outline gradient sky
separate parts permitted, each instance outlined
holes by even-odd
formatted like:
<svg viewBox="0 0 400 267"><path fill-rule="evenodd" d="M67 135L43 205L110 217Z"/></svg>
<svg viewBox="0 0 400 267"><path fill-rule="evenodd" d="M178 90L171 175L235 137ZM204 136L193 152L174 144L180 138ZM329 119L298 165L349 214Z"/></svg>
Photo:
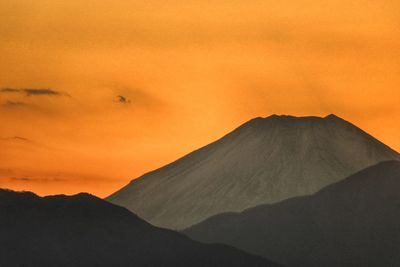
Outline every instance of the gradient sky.
<svg viewBox="0 0 400 267"><path fill-rule="evenodd" d="M42 194L89 192L104 197L141 174L163 165L218 138L253 117L280 114L324 116L333 113L352 122L395 149L400 151L400 0L329 0L325 1L297 0L220 0L109 1L101 0L0 0L0 187L32 191Z"/></svg>

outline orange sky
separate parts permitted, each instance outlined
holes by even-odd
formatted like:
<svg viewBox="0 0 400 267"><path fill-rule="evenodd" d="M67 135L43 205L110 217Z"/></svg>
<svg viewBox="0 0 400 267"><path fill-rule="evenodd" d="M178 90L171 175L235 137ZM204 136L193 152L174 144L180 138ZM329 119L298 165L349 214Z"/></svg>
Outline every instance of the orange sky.
<svg viewBox="0 0 400 267"><path fill-rule="evenodd" d="M40 194L71 193L86 191L101 196L106 196L142 173L156 168L216 139L252 117L274 114L319 115L334 113L354 123L395 149L400 151L400 2L392 0L329 0L325 1L295 0L272 1L268 0L190 0L138 1L72 0L64 1L42 0L0 0L0 89L0 153L0 187L34 191ZM34 93L26 89L48 89ZM118 95L126 97L126 102L119 101Z"/></svg>

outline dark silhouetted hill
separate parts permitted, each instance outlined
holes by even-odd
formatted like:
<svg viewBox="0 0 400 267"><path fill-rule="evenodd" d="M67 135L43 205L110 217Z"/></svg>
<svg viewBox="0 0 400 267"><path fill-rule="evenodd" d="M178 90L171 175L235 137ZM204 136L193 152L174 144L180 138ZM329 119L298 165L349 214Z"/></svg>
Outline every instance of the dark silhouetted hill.
<svg viewBox="0 0 400 267"><path fill-rule="evenodd" d="M156 228L142 220L124 208L112 204L88 194L80 194L73 196L57 196L41 197L29 192L21 193L5 190L0 190L0 266L8 267L15 266L184 266L277 266L260 257L248 254L227 246L219 245L208 245L197 243L182 235L173 231Z"/></svg>
<svg viewBox="0 0 400 267"><path fill-rule="evenodd" d="M184 233L196 240L211 243L219 243L228 244L252 253L262 255L287 266L298 267L336 267L340 266L363 267L369 266L380 267L389 267L400 266L400 161L388 161L373 166L359 172L342 181L329 186L311 196L293 198L274 205L264 205L249 209L241 213L229 213L215 216L184 231Z"/></svg>

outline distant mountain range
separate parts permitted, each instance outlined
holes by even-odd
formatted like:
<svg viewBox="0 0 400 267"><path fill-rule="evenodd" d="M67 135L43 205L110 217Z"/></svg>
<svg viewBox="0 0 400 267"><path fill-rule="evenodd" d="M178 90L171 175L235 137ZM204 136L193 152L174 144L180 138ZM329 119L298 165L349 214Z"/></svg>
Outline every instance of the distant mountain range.
<svg viewBox="0 0 400 267"><path fill-rule="evenodd" d="M20 193L0 189L0 266L10 267L17 266L145 266L239 266L278 266L261 257L248 254L231 247L223 245L209 245L197 243L178 233L154 227L139 218L127 210L87 194L80 194L73 196L61 196L40 197L30 192Z"/></svg>
<svg viewBox="0 0 400 267"><path fill-rule="evenodd" d="M214 215L227 212L237 212L264 204L276 203L289 198L312 194L323 188L367 167L383 161L392 160L400 160L399 154L352 124L334 115L323 117L298 117L274 115L266 118L256 118L246 123L217 141L191 153L166 166L135 179L123 188L107 198L108 201L127 208L154 225L172 229L183 229L200 222Z"/></svg>
<svg viewBox="0 0 400 267"><path fill-rule="evenodd" d="M367 267L389 267L400 266L400 161L389 161L380 163L359 172L341 181L331 185L310 196L292 198L277 204L258 206L239 213L228 213L215 216L184 231L189 236L193 239L209 243L221 243L228 244L255 254L261 255L290 267Z"/></svg>

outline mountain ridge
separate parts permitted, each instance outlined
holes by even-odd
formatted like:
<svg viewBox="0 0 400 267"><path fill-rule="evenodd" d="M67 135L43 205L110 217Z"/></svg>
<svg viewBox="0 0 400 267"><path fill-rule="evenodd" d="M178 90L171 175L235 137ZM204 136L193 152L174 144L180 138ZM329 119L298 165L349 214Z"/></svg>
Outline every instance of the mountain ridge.
<svg viewBox="0 0 400 267"><path fill-rule="evenodd" d="M269 261L259 256L249 254L232 247L224 245L206 245L193 241L181 234L168 230L154 227L126 209L105 201L87 193L82 193L72 196L58 195L54 196L40 197L30 192L19 193L9 190L0 190L0 266L7 266L177 266L255 266L276 267L280 266Z"/></svg>

